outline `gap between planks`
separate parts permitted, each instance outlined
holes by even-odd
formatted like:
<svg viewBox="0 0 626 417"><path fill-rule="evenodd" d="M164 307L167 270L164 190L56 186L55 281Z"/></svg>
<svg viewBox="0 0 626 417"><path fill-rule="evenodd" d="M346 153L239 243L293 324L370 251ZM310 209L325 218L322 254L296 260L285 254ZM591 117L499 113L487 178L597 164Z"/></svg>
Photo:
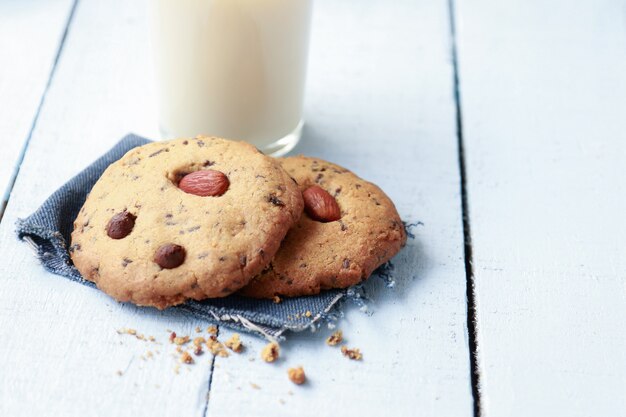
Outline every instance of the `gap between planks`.
<svg viewBox="0 0 626 417"><path fill-rule="evenodd" d="M468 193L462 118L462 112L456 37L455 0L448 0L451 52L453 71L453 85L456 119L456 128L458 152L458 160L460 177L464 248L464 257L466 276L467 320L472 392L474 417L481 417L480 376L478 362L478 357L475 294L472 242L468 198Z"/></svg>
<svg viewBox="0 0 626 417"><path fill-rule="evenodd" d="M211 391L211 387L213 378L213 374L217 355L213 355L211 360L211 364L209 377L207 385L207 390L204 407L202 415L204 417L206 417L208 412ZM215 326L217 330L216 337L219 337L220 331L220 326L216 322Z"/></svg>
<svg viewBox="0 0 626 417"><path fill-rule="evenodd" d="M71 24L78 4L78 0L74 0L71 7L53 62L50 73L34 115L33 120L22 148L18 155L13 174L10 179L3 198L2 204L0 204L0 222L2 221L9 199L16 182L17 176L19 175L20 169L41 112L46 96L48 92L64 47Z"/></svg>

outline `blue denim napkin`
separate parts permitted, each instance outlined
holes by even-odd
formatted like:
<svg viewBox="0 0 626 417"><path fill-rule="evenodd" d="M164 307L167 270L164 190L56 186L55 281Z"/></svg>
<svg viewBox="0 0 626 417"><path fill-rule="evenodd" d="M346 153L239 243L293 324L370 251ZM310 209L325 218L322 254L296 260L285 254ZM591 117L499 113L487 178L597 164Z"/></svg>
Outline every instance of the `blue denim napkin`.
<svg viewBox="0 0 626 417"><path fill-rule="evenodd" d="M90 190L108 166L119 159L129 150L151 141L130 133L109 151L57 190L32 214L24 219L19 219L16 224L18 237L31 245L36 252L38 258L47 270L76 282L95 288L95 284L84 279L73 265L68 252L68 245L73 223ZM361 296L357 288L323 291L320 295L294 298L285 298L280 304L269 300L257 300L234 295L223 298L200 301L189 301L172 309L182 310L196 317L227 326L237 330L261 334L270 338L280 338L286 330L301 331L335 317L340 301L350 297L358 302ZM391 265L386 263L378 272L379 276L388 278ZM308 318L304 313L308 311L312 313Z"/></svg>

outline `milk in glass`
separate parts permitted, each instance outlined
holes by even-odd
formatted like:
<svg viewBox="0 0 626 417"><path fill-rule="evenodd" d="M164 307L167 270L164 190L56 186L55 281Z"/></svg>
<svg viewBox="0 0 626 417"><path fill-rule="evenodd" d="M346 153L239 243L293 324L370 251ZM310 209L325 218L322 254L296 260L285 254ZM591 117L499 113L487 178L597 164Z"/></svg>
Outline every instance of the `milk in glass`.
<svg viewBox="0 0 626 417"><path fill-rule="evenodd" d="M161 131L165 137L185 137L204 134L248 141L267 153L280 154L292 148L300 137L312 7L312 0L151 0L153 4L153 47L156 63Z"/></svg>

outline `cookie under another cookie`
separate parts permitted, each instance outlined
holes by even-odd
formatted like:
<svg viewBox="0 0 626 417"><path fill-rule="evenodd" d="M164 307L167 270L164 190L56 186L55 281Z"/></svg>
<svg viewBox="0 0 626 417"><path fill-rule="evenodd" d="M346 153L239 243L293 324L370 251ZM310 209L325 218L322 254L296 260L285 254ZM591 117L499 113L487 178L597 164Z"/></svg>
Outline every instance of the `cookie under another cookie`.
<svg viewBox="0 0 626 417"><path fill-rule="evenodd" d="M272 298L276 296L299 296L316 294L325 289L349 287L368 278L375 269L393 257L404 246L407 237L401 220L393 203L379 187L364 180L342 167L316 158L299 156L280 159L282 166L298 183L302 193L314 186L320 187L334 197L340 208L340 220L325 222L313 219L310 214L303 214L298 223L292 227L269 266L239 292L243 295L256 298Z"/></svg>
<svg viewBox="0 0 626 417"><path fill-rule="evenodd" d="M82 275L117 300L162 308L181 303L190 298L198 300L229 295L245 285L268 265L288 230L299 218L303 209L303 200L298 187L277 161L264 155L250 144L209 137L150 143L132 150L108 168L94 186L74 224L72 243L77 249L71 255L75 265ZM186 175L202 170L218 171L195 177L179 188L179 183ZM197 182L204 180L221 182L213 187Z"/></svg>

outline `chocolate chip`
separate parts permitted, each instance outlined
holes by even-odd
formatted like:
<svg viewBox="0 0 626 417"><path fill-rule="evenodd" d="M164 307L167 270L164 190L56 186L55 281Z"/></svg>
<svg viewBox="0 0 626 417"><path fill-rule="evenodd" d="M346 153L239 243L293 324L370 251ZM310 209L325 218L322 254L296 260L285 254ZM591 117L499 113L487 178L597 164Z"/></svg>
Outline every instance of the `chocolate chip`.
<svg viewBox="0 0 626 417"><path fill-rule="evenodd" d="M184 140L182 143L183 145L187 145L189 143L188 140Z"/></svg>
<svg viewBox="0 0 626 417"><path fill-rule="evenodd" d="M89 273L88 275L89 275L90 280L96 281L100 276L99 271L99 267L93 267Z"/></svg>
<svg viewBox="0 0 626 417"><path fill-rule="evenodd" d="M133 262L134 261L128 258L123 258L122 264L122 268L123 266L124 268L129 264Z"/></svg>
<svg viewBox="0 0 626 417"><path fill-rule="evenodd" d="M167 148L163 148L149 155L149 158L151 158L158 155L163 152L169 152L169 149Z"/></svg>
<svg viewBox="0 0 626 417"><path fill-rule="evenodd" d="M268 202L269 202L276 206L283 207L286 205L274 194L270 194L268 197Z"/></svg>
<svg viewBox="0 0 626 417"><path fill-rule="evenodd" d="M200 147L204 147L205 146L205 142L201 140L197 140L196 144Z"/></svg>
<svg viewBox="0 0 626 417"><path fill-rule="evenodd" d="M136 216L126 211L124 211L113 216L109 222L106 228L108 236L113 239L121 239L127 236L131 233L133 229L135 224Z"/></svg>
<svg viewBox="0 0 626 417"><path fill-rule="evenodd" d="M239 260L240 265L241 267L245 267L247 263L247 256L245 255L240 255Z"/></svg>
<svg viewBox="0 0 626 417"><path fill-rule="evenodd" d="M165 269L171 269L175 268L179 266L184 262L186 255L186 251L182 246L170 243L163 245L157 249L154 258L154 262L160 266Z"/></svg>
<svg viewBox="0 0 626 417"><path fill-rule="evenodd" d="M215 165L215 161L205 160L202 165L204 167L209 167Z"/></svg>
<svg viewBox="0 0 626 417"><path fill-rule="evenodd" d="M348 269L350 265L350 260L346 258L346 259L343 260L342 266L344 269Z"/></svg>

